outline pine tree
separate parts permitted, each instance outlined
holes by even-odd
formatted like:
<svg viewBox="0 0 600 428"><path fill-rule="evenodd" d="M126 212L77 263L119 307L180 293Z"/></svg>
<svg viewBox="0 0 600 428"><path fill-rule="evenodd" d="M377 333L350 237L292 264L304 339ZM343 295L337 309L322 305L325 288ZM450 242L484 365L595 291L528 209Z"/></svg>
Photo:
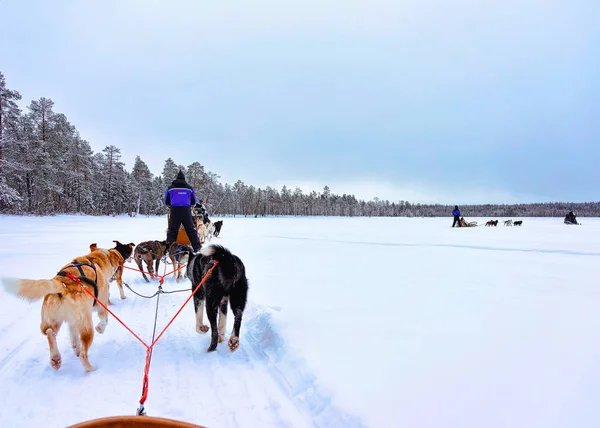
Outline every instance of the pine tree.
<svg viewBox="0 0 600 428"><path fill-rule="evenodd" d="M113 145L109 145L103 151L104 155L101 166L103 182L102 193L102 208L107 215L111 213L116 214L120 212L124 212L129 209L125 196L124 190L128 183L127 175L124 169L124 164L121 160L121 154L119 149ZM119 207L124 207L124 210L119 210Z"/></svg>
<svg viewBox="0 0 600 428"><path fill-rule="evenodd" d="M132 172L132 184L137 194L136 209L136 214L140 215L140 211L149 215L152 209L152 184L153 176L146 163L141 160L140 156L136 156Z"/></svg>
<svg viewBox="0 0 600 428"><path fill-rule="evenodd" d="M17 124L17 120L21 113L16 102L21 99L21 94L17 91L7 89L4 75L0 71L0 180L2 177L2 172L4 159L3 152L6 144L5 140L8 135L10 129L14 129Z"/></svg>
<svg viewBox="0 0 600 428"><path fill-rule="evenodd" d="M180 168L177 165L173 160L169 157L165 162L162 173L162 178L165 184L166 183L171 183L176 177Z"/></svg>

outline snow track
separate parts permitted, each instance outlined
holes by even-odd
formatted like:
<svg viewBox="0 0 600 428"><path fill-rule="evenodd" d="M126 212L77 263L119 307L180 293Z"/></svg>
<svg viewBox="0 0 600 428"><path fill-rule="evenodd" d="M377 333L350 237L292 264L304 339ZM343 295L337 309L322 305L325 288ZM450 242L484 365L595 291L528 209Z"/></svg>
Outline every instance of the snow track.
<svg viewBox="0 0 600 428"><path fill-rule="evenodd" d="M315 377L307 371L302 362L288 355L284 343L271 320L272 309L260 307L249 302L242 325L240 349L232 354L223 342L214 353L206 353L211 336L197 334L194 329L193 305L190 301L187 306L154 347L149 377L149 395L144 407L149 415L171 418L208 426L229 427L361 427L361 423L332 406L327 396L318 390ZM103 416L135 414L141 395L142 375L146 352L144 346L111 316L105 334L96 334L90 352L90 361L98 367L97 371L86 374L70 346L68 330L64 325L57 338L64 363L58 373L49 367L46 338L39 331L39 313L41 301L30 303L18 302L23 308L18 318L11 320L9 314L4 314L1 320L9 322L0 330L0 347L3 351L0 362L0 398L4 404L0 410L0 422L16 412L23 414L22 427L30 426L38 413L48 415L47 427L59 427ZM125 289L127 299L120 300L114 282L111 287L112 311L147 343L151 341L157 299L144 299ZM158 312L157 335L189 295L188 293L161 294ZM134 290L142 294L150 295L156 292L158 281L146 284L138 273L126 270L124 278ZM163 287L165 291L189 288L189 282L167 279ZM10 387L21 382L35 386L35 391ZM15 299L1 291L2 299ZM234 320L229 317L228 330Z"/></svg>

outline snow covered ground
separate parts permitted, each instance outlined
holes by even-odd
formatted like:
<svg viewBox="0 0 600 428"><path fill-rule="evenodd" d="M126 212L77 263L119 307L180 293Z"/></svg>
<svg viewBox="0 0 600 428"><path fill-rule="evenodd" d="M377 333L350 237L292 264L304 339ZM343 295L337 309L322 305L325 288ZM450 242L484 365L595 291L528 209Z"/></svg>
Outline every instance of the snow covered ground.
<svg viewBox="0 0 600 428"><path fill-rule="evenodd" d="M154 348L150 372L147 414L214 427L469 427L580 428L600 426L597 404L600 397L600 292L598 272L600 257L600 219L581 219L583 226L564 226L561 219L525 219L522 227L449 228L453 219L354 218L225 218L221 237L212 241L226 245L245 262L251 289L241 332L241 348L232 354L223 343L214 354L205 353L210 336L196 334L191 301ZM89 358L99 369L87 375L70 348L67 328L61 330L58 340L64 363L58 372L50 367L46 340L39 330L40 302L26 303L0 289L0 427L62 427L98 417L135 414L140 399L145 348L112 317L104 334L96 334ZM86 253L91 242L110 248L114 239L137 242L165 237L166 218L61 216L40 218L4 216L0 218L0 276L50 278L73 257ZM111 287L112 310L148 342L151 337L157 300L142 299L126 289L127 300L120 300L115 283ZM158 329L163 327L187 297L187 292L161 295L158 313ZM152 295L158 283L146 284L138 273L126 269L124 279L135 291ZM188 282L178 283L168 277L165 291L190 287Z"/></svg>

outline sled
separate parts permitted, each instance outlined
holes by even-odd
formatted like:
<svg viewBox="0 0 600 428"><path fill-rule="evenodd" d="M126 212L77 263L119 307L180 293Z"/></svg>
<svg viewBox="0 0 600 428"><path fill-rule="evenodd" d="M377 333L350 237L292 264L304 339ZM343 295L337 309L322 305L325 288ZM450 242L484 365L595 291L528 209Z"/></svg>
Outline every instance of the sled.
<svg viewBox="0 0 600 428"><path fill-rule="evenodd" d="M67 428L140 428L205 428L205 427L175 420L170 419L146 416L116 416L114 417L106 417L87 421L70 426Z"/></svg>
<svg viewBox="0 0 600 428"><path fill-rule="evenodd" d="M569 225L580 225L582 224L578 222L572 223L574 222L570 222L565 220L564 223L564 224Z"/></svg>
<svg viewBox="0 0 600 428"><path fill-rule="evenodd" d="M184 245L191 245L191 242L182 224L181 226L180 224L176 240L177 243ZM196 214L192 207L192 217L196 230L199 230L199 228L202 223L202 217L194 215ZM168 226L170 218L170 211L169 209L167 220L168 218L167 225Z"/></svg>
<svg viewBox="0 0 600 428"><path fill-rule="evenodd" d="M477 226L477 222L476 221L470 222L467 223L464 219L465 218L461 218L460 221L460 226L463 227L475 227Z"/></svg>

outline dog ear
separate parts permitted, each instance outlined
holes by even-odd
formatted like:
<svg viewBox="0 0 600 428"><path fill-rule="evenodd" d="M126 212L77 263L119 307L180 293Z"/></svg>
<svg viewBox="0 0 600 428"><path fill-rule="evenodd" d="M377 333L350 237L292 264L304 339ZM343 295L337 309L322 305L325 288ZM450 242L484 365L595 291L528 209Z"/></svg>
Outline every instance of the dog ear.
<svg viewBox="0 0 600 428"><path fill-rule="evenodd" d="M89 247L91 252L95 251L97 248L97 243L91 243Z"/></svg>
<svg viewBox="0 0 600 428"><path fill-rule="evenodd" d="M107 252L109 253L109 258L111 255L119 265L125 260L123 256L120 252L115 249L111 249Z"/></svg>

